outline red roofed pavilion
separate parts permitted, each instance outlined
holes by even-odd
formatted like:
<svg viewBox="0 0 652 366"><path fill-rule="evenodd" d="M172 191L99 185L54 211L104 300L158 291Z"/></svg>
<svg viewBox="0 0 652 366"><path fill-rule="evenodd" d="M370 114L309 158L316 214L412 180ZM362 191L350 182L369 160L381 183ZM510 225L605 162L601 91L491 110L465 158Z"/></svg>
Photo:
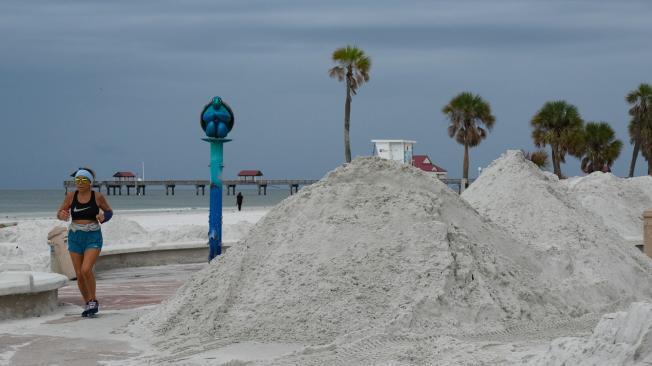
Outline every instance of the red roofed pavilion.
<svg viewBox="0 0 652 366"><path fill-rule="evenodd" d="M446 179L447 175L447 171L444 169L432 163L431 159L426 155L414 155L412 159L412 165L418 168L435 176L440 179Z"/></svg>
<svg viewBox="0 0 652 366"><path fill-rule="evenodd" d="M238 173L238 177L245 182L248 181L248 177L251 177L251 181L255 181L257 176L258 177L262 177L263 175L262 171L256 170L243 170Z"/></svg>
<svg viewBox="0 0 652 366"><path fill-rule="evenodd" d="M117 172L112 176L117 180L121 181L128 180L130 181L135 180L136 176L133 172L125 171L119 171L121 172Z"/></svg>

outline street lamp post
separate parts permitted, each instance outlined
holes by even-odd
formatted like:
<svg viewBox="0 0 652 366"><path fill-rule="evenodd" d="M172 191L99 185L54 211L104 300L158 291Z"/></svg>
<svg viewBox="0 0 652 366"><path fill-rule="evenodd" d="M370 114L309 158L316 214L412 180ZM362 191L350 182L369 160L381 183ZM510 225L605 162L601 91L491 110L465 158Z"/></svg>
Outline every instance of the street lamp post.
<svg viewBox="0 0 652 366"><path fill-rule="evenodd" d="M223 166L223 144L230 141L226 137L233 127L234 121L234 116L231 109L221 98L216 96L203 108L200 119L201 126L207 137L202 139L210 143L210 170L211 174L210 189L209 232L208 231L209 245L209 253L208 260L209 262L222 253L222 184L221 177Z"/></svg>

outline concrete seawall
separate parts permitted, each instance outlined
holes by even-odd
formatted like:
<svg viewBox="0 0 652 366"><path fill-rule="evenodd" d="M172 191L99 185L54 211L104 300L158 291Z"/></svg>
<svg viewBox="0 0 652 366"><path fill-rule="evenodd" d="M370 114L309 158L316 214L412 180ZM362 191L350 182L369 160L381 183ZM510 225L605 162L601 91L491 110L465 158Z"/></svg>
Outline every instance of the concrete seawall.
<svg viewBox="0 0 652 366"><path fill-rule="evenodd" d="M154 246L150 246L114 248L110 247L103 249L97 260L95 268L96 271L103 271L111 269L134 267L153 266L173 264L181 264L202 263L208 261L208 244L203 242L178 242L174 243L167 243ZM51 271L57 273L62 273L59 267L59 262L55 257L54 252L51 252ZM234 242L223 243L222 249L224 254Z"/></svg>
<svg viewBox="0 0 652 366"><path fill-rule="evenodd" d="M96 271L101 271L111 269L132 267L153 266L172 264L181 264L200 263L208 261L208 244L201 242L192 242L188 243L181 243L163 244L151 247L121 248L103 250L95 266ZM232 243L224 243L223 248L224 253Z"/></svg>

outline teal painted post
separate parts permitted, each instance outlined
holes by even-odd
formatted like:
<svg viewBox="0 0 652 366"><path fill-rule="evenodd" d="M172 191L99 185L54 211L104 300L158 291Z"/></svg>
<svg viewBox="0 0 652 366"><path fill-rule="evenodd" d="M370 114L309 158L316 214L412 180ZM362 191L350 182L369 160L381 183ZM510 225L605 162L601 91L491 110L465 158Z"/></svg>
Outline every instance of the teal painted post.
<svg viewBox="0 0 652 366"><path fill-rule="evenodd" d="M208 137L201 139L210 143L210 151L211 171L209 225L209 254L208 258L209 262L217 256L221 254L222 244L222 185L221 177L223 166L223 144L231 140L225 138L232 128L234 123L234 118L233 113L229 106L223 102L221 98L216 96L203 108L200 118L200 125Z"/></svg>
<svg viewBox="0 0 652 366"><path fill-rule="evenodd" d="M210 141L211 151L211 183L222 186L221 177L223 166L223 141Z"/></svg>
<svg viewBox="0 0 652 366"><path fill-rule="evenodd" d="M221 138L206 138L202 140L210 142L211 166L210 202L209 219L209 231L208 235L209 239L209 262L222 253L222 219L223 215L222 210L222 182L221 178L223 167L223 144L232 140Z"/></svg>

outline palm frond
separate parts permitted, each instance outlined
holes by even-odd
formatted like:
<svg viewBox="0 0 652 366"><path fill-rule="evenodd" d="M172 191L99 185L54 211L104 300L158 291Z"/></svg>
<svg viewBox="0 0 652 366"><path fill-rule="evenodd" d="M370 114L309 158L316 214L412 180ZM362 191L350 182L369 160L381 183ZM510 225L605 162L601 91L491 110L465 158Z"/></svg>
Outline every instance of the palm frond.
<svg viewBox="0 0 652 366"><path fill-rule="evenodd" d="M592 171L602 170L605 166L609 168L619 156L623 145L620 140L615 139L615 133L608 123L604 122L588 122L584 128L585 147L582 154L583 160L587 160L589 168L584 169L586 164L582 163L582 167L588 174Z"/></svg>
<svg viewBox="0 0 652 366"><path fill-rule="evenodd" d="M344 80L345 74L345 70L343 67L339 66L335 66L329 70L329 76L333 78L337 78L339 82L340 81Z"/></svg>
<svg viewBox="0 0 652 366"><path fill-rule="evenodd" d="M544 169L545 168L549 165L549 157L548 153L544 150L540 149L533 152L525 152L524 150L524 155L526 159L531 161L540 168Z"/></svg>
<svg viewBox="0 0 652 366"><path fill-rule="evenodd" d="M583 141L582 137L583 125L583 121L576 107L563 100L548 101L543 105L531 119L530 124L533 130L532 135L533 141L536 147L544 146L548 144L556 148L559 163L565 163L565 155L569 153L576 156L580 155L583 148ZM557 171L558 167L555 167L555 172L561 177L561 172Z"/></svg>

